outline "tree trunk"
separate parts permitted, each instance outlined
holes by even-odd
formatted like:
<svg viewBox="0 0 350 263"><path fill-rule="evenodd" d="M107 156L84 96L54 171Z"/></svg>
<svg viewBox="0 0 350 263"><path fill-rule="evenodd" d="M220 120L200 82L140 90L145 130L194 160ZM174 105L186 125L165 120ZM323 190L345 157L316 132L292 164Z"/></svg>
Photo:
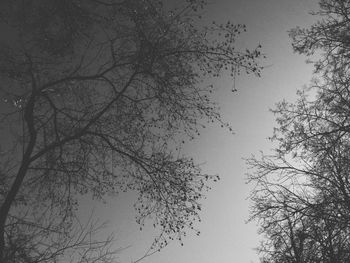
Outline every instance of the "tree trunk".
<svg viewBox="0 0 350 263"><path fill-rule="evenodd" d="M0 208L0 262L4 262L5 236L4 238L5 232L5 228L6 220L12 204L15 199L18 192L23 182L25 176L27 172L29 166L31 162L31 157L36 141L36 136L37 136L34 125L34 118L33 114L35 97L32 95L29 100L25 111L24 118L26 122L28 128L29 134L29 141L22 159L21 165L19 169L15 179L3 203Z"/></svg>

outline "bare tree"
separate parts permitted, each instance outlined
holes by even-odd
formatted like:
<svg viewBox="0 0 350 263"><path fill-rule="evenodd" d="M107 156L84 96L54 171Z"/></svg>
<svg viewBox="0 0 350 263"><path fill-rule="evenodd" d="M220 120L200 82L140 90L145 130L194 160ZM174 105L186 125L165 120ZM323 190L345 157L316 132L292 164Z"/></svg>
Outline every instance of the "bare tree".
<svg viewBox="0 0 350 263"><path fill-rule="evenodd" d="M252 157L247 163L254 169L249 176L249 180L257 185L252 194L252 219L260 220L261 232L266 235L266 240L260 248L265 262L348 262L350 255L349 230L350 202L349 159L350 139L349 118L350 114L349 71L349 44L346 32L349 26L350 1L322 0L320 4L320 10L314 13L322 18L308 29L297 28L291 31L294 50L311 57L316 53L321 57L313 62L315 66L315 78L308 87L298 92L298 100L294 103L280 102L273 111L276 115L277 126L271 139L277 146L271 155L264 155L260 158Z"/></svg>
<svg viewBox="0 0 350 263"><path fill-rule="evenodd" d="M85 236L77 241L73 230L79 225L75 215L80 195L91 194L94 198L103 199L106 195L131 190L140 193L135 207L138 213L136 221L142 226L147 218L153 217L155 226L161 227L163 233L156 241L155 249L162 247L172 238L180 239L199 217L200 200L207 181L216 178L202 173L192 159L174 154L175 148L184 137L193 138L205 122L218 122L230 129L221 119L216 106L210 99L211 86L205 85L200 81L207 77L214 77L225 71L233 76L241 70L259 75L260 69L255 60L261 56L260 49L239 51L235 47L235 39L246 28L242 25L214 24L201 30L194 26L205 3L197 0L185 1L172 11L163 6L162 1L150 0L109 1L103 0L65 0L10 1L0 3L1 28L9 37L2 40L0 48L1 108L2 149L0 189L0 262L57 262L64 257L65 248L79 248L85 241ZM74 262L99 262L95 256L89 257L85 257ZM87 248L94 251L98 243Z"/></svg>
<svg viewBox="0 0 350 263"><path fill-rule="evenodd" d="M349 260L350 248L348 239L350 210L349 157L349 137L348 120L349 112L348 103L350 99L346 82L340 81L338 70L331 79L329 73L305 90L299 92L299 99L295 104L285 102L279 103L274 111L277 116L278 125L271 139L278 144L272 155L264 155L259 159L255 157L248 160L250 167L254 169L248 179L257 186L252 193L253 206L252 211L252 219L261 220L261 232L267 235L268 242L261 249L274 262L278 262L276 254L285 256L292 252L291 262L345 262ZM297 245L300 239L295 237L297 232L303 234L303 243ZM315 91L308 96L310 89Z"/></svg>

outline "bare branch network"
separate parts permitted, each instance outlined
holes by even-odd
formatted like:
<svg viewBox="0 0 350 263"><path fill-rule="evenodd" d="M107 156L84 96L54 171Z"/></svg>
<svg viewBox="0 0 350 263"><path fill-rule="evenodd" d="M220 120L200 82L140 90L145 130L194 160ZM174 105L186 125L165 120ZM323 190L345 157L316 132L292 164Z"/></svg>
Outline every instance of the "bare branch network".
<svg viewBox="0 0 350 263"><path fill-rule="evenodd" d="M203 29L194 26L205 3L201 1L185 1L175 9L169 10L158 0L105 1L99 0L68 0L6 1L0 3L1 26L8 36L0 44L0 68L1 128L3 132L0 167L0 262L62 262L72 253L71 262L108 262L112 261L111 237L101 242L91 239L94 224L82 227L76 215L80 196L89 195L102 200L108 196L129 190L137 191L139 197L135 206L137 213L136 220L142 227L147 219L152 218L154 226L161 229L162 234L154 243L152 249L156 250L166 245L169 239L181 239L199 218L200 200L209 180L217 180L214 176L203 174L191 158L174 155L175 148L185 138L194 138L204 122L218 122L230 129L221 119L217 106L209 99L213 87L200 84L204 78L216 77L225 72L233 76L242 70L259 75L261 70L256 61L262 56L259 45L255 50L238 51L235 47L235 40L246 28L241 25L215 23Z"/></svg>
<svg viewBox="0 0 350 263"><path fill-rule="evenodd" d="M349 29L350 1L330 0L321 0L318 12L314 13L320 20L306 29L297 28L291 31L294 51L316 59L312 62L315 66L314 79L308 87L298 92L298 99L295 103L279 102L273 112L277 117L277 126L271 139L278 145L271 155L263 155L261 159L254 157L248 160L248 165L253 169L249 175L249 181L257 186L252 193L251 220L258 220L264 239L258 250L261 256L261 262L312 263L344 263L350 261L350 183L349 179L350 169L350 95L349 60L350 54Z"/></svg>

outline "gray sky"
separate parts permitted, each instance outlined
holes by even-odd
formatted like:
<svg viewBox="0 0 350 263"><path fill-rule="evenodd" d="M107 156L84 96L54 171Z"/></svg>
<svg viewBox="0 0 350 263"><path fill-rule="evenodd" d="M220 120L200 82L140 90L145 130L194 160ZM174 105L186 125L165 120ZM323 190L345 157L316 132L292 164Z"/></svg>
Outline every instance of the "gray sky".
<svg viewBox="0 0 350 263"><path fill-rule="evenodd" d="M258 258L253 248L259 245L259 237L257 233L257 226L252 223L246 224L249 203L247 199L250 189L245 183L246 166L242 158L255 154L262 150L266 152L272 147L266 138L271 135L275 125L273 115L268 111L281 99L293 100L297 89L308 83L311 78L312 66L305 63L306 58L292 52L291 43L287 31L296 26L306 26L316 19L307 13L317 9L317 0L213 0L204 15L205 20L223 22L229 21L246 24L248 32L243 36L240 44L251 48L261 43L268 58L263 62L266 66L261 78L241 75L236 82L237 93L231 93L232 80L224 77L217 79L218 92L214 95L220 105L223 118L232 124L236 134L233 135L217 126L210 127L204 130L199 138L187 145L185 151L195 157L205 172L220 175L222 180L213 186L203 203L202 223L198 226L201 231L199 238L194 234L185 238L183 247L175 241L161 251L141 261L145 263L169 263L188 262L195 263L258 262ZM104 209L99 208L97 212L104 214L117 234L117 244L123 247L131 246L120 253L120 262L131 262L139 257L150 244L155 233L150 230L140 232L134 220L132 205L132 195L118 197L115 202L106 205Z"/></svg>

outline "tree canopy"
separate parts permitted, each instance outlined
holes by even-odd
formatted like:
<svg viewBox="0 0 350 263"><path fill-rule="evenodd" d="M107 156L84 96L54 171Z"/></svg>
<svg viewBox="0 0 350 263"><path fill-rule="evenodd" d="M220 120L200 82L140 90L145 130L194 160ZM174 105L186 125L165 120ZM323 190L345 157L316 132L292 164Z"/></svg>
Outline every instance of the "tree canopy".
<svg viewBox="0 0 350 263"><path fill-rule="evenodd" d="M320 2L320 11L313 13L319 17L319 21L307 29L297 28L291 31L294 50L310 57L315 65L315 77L311 84L298 92L298 99L296 103L280 102L273 111L277 117L277 126L271 139L277 146L272 155L264 155L260 158L253 157L247 161L252 169L248 179L257 186L252 193L252 207L251 220L259 220L260 230L265 239L259 248L262 262L284 262L297 263L310 262L325 263L350 262L349 224L350 208L350 183L349 179L350 141L349 117L350 113L349 45L346 32L350 25L350 1L325 0Z"/></svg>
<svg viewBox="0 0 350 263"><path fill-rule="evenodd" d="M200 82L206 78L216 77L225 72L233 76L241 71L258 75L261 69L257 62L261 55L260 46L253 50L239 51L235 46L235 40L245 29L244 25L214 23L202 29L195 26L205 4L202 0L186 0L171 10L159 0L35 0L5 0L0 3L0 29L9 36L0 42L0 97L2 142L0 168L0 262L62 262L68 254L72 262L112 262L113 252L109 248L112 239L107 238L104 242L92 239L93 224L82 228L76 215L80 195L90 195L99 200L129 190L137 192L139 197L135 207L137 213L136 220L142 227L148 218L163 232L154 243L154 250L166 245L169 239L181 239L199 218L200 201L208 181L217 178L203 173L191 157L179 156L174 148L185 138L193 138L205 122L218 122L229 128L221 119L216 104L209 98L213 88Z"/></svg>

